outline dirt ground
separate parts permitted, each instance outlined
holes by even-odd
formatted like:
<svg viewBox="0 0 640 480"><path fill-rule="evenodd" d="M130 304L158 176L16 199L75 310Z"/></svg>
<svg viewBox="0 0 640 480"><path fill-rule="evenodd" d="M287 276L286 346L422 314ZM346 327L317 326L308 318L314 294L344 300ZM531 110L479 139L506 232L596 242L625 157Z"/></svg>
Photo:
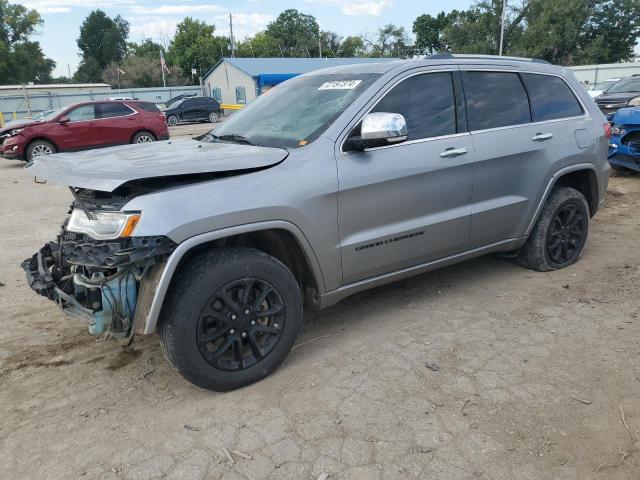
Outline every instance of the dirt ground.
<svg viewBox="0 0 640 480"><path fill-rule="evenodd" d="M5 479L296 479L382 479L531 479L640 479L640 443L631 446L631 435L640 439L640 247L640 175L612 177L606 205L594 219L584 257L576 266L552 273L527 272L506 258L485 257L357 295L326 311L306 314L306 326L293 352L275 375L243 390L222 394L204 391L187 383L164 362L156 335L135 342L131 350L124 350L115 341L92 338L83 324L64 316L52 303L29 290L18 264L56 234L72 197L63 187L33 184L33 178L16 162L0 161L0 473Z"/></svg>

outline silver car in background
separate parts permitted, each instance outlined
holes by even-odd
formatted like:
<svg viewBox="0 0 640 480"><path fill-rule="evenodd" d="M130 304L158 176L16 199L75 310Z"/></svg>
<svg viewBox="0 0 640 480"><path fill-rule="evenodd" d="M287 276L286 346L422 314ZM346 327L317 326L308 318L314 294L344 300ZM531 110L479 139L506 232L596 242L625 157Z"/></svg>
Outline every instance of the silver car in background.
<svg viewBox="0 0 640 480"><path fill-rule="evenodd" d="M610 168L606 159L610 128L591 98L567 69L528 59L439 55L420 60L338 67L301 75L274 88L200 140L169 141L38 158L31 169L38 178L70 186L76 201L59 237L23 263L31 288L57 302L67 312L87 319L91 333L126 337L158 331L167 360L191 383L213 390L230 390L253 383L274 371L285 359L299 331L304 307L325 308L356 292L488 253L510 252L523 267L544 272L569 266L581 257L591 219L603 202Z"/></svg>

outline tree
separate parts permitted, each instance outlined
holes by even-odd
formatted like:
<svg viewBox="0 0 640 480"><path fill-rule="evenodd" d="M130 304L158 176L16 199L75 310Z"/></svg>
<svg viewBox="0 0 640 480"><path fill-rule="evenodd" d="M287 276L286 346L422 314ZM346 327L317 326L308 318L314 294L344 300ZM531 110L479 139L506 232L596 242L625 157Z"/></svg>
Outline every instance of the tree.
<svg viewBox="0 0 640 480"><path fill-rule="evenodd" d="M553 63L567 65L626 61L633 57L633 49L640 32L640 3L636 0L523 0L523 4L511 6L506 14L503 47L504 54L510 55L541 58ZM442 12L435 17L428 15L419 16L413 24L417 47L421 52L448 51L456 53L497 54L499 50L502 0L483 0L462 11Z"/></svg>
<svg viewBox="0 0 640 480"><path fill-rule="evenodd" d="M25 83L30 82L41 83L50 81L52 71L55 66L55 62L45 57L38 42L28 41L29 36L34 33L36 27L42 24L42 20L37 11L28 9L21 5L10 5L7 0L0 0L0 83Z"/></svg>
<svg viewBox="0 0 640 480"><path fill-rule="evenodd" d="M378 57L405 57L412 54L413 47L410 45L408 37L404 28L393 24L388 24L379 29L373 37L364 35L362 37L363 42L371 56Z"/></svg>
<svg viewBox="0 0 640 480"><path fill-rule="evenodd" d="M191 76L191 69L195 67L200 75L212 66L224 55L230 54L228 38L214 35L215 27L204 22L187 17L177 25L176 33L169 46L167 56L170 61L181 68L185 77Z"/></svg>
<svg viewBox="0 0 640 480"><path fill-rule="evenodd" d="M74 77L77 81L89 82L100 81L102 71L111 63L121 61L127 54L127 39L129 32L129 23L119 15L112 19L101 10L94 10L86 17L80 28L80 35L77 40L77 44L81 52L82 59L79 67Z"/></svg>
<svg viewBox="0 0 640 480"><path fill-rule="evenodd" d="M112 63L102 72L102 80L114 87L128 88L147 87L154 87L162 85L162 74L159 56L155 57L131 55L120 64ZM165 79L168 86L182 85L186 84L185 78L182 74L182 70L178 67L170 68L170 73L165 73Z"/></svg>
<svg viewBox="0 0 640 480"><path fill-rule="evenodd" d="M269 23L265 31L265 35L269 38L270 43L280 50L283 56L292 57L318 56L318 40L320 32L319 26L315 18L311 15L302 13L295 9L287 9L280 14L273 22Z"/></svg>
<svg viewBox="0 0 640 480"><path fill-rule="evenodd" d="M159 61L161 51L164 51L164 49L160 44L155 42L148 38L144 38L140 43L129 42L127 46L128 52L128 56L146 57L149 58L158 59Z"/></svg>
<svg viewBox="0 0 640 480"><path fill-rule="evenodd" d="M440 12L434 17L430 15L426 14L420 16L413 22L413 32L416 36L416 40L415 45L418 52L431 54L448 50L444 38L444 30L452 24L450 16L444 12ZM459 13L455 10L450 14L454 17Z"/></svg>
<svg viewBox="0 0 640 480"><path fill-rule="evenodd" d="M366 53L364 47L364 43L361 37L357 36L348 36L341 42L338 56L347 58L356 57L360 56Z"/></svg>

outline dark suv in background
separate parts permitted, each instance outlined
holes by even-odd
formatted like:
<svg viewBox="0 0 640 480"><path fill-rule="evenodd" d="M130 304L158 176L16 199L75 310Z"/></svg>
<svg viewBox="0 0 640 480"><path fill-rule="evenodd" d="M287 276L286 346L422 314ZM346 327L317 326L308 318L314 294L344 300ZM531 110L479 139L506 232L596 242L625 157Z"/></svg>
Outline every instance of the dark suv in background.
<svg viewBox="0 0 640 480"><path fill-rule="evenodd" d="M640 106L640 75L634 75L627 78L623 78L607 89L607 91L595 99L597 105L604 114L611 114L621 108L632 107L636 107Z"/></svg>
<svg viewBox="0 0 640 480"><path fill-rule="evenodd" d="M164 111L167 121L170 126L174 126L183 121L208 121L215 124L222 116L222 111L220 105L215 99L208 97L190 97L181 99L170 105L168 109Z"/></svg>

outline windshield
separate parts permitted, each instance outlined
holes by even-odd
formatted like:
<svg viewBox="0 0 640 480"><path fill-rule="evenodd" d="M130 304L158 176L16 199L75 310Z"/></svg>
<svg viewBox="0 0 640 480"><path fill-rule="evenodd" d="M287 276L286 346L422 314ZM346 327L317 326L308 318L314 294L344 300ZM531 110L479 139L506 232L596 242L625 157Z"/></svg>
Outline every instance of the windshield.
<svg viewBox="0 0 640 480"><path fill-rule="evenodd" d="M176 108L185 101L185 98L182 98L168 105L168 108Z"/></svg>
<svg viewBox="0 0 640 480"><path fill-rule="evenodd" d="M364 73L360 74L334 74L314 75L294 78L264 94L242 110L235 114L214 132L210 132L204 140L213 141L237 141L245 143L272 147L287 148L301 147L313 141L370 85L378 78L379 74Z"/></svg>
<svg viewBox="0 0 640 480"><path fill-rule="evenodd" d="M617 82L617 80L609 80L601 82L600 82L594 85L593 90L599 90L604 92Z"/></svg>
<svg viewBox="0 0 640 480"><path fill-rule="evenodd" d="M610 87L607 91L607 93L629 93L640 92L640 78L634 77L636 78L629 78L621 80Z"/></svg>
<svg viewBox="0 0 640 480"><path fill-rule="evenodd" d="M48 121L56 117L63 109L60 109L56 110L50 110L42 112L35 117L34 116L34 120L42 122Z"/></svg>

